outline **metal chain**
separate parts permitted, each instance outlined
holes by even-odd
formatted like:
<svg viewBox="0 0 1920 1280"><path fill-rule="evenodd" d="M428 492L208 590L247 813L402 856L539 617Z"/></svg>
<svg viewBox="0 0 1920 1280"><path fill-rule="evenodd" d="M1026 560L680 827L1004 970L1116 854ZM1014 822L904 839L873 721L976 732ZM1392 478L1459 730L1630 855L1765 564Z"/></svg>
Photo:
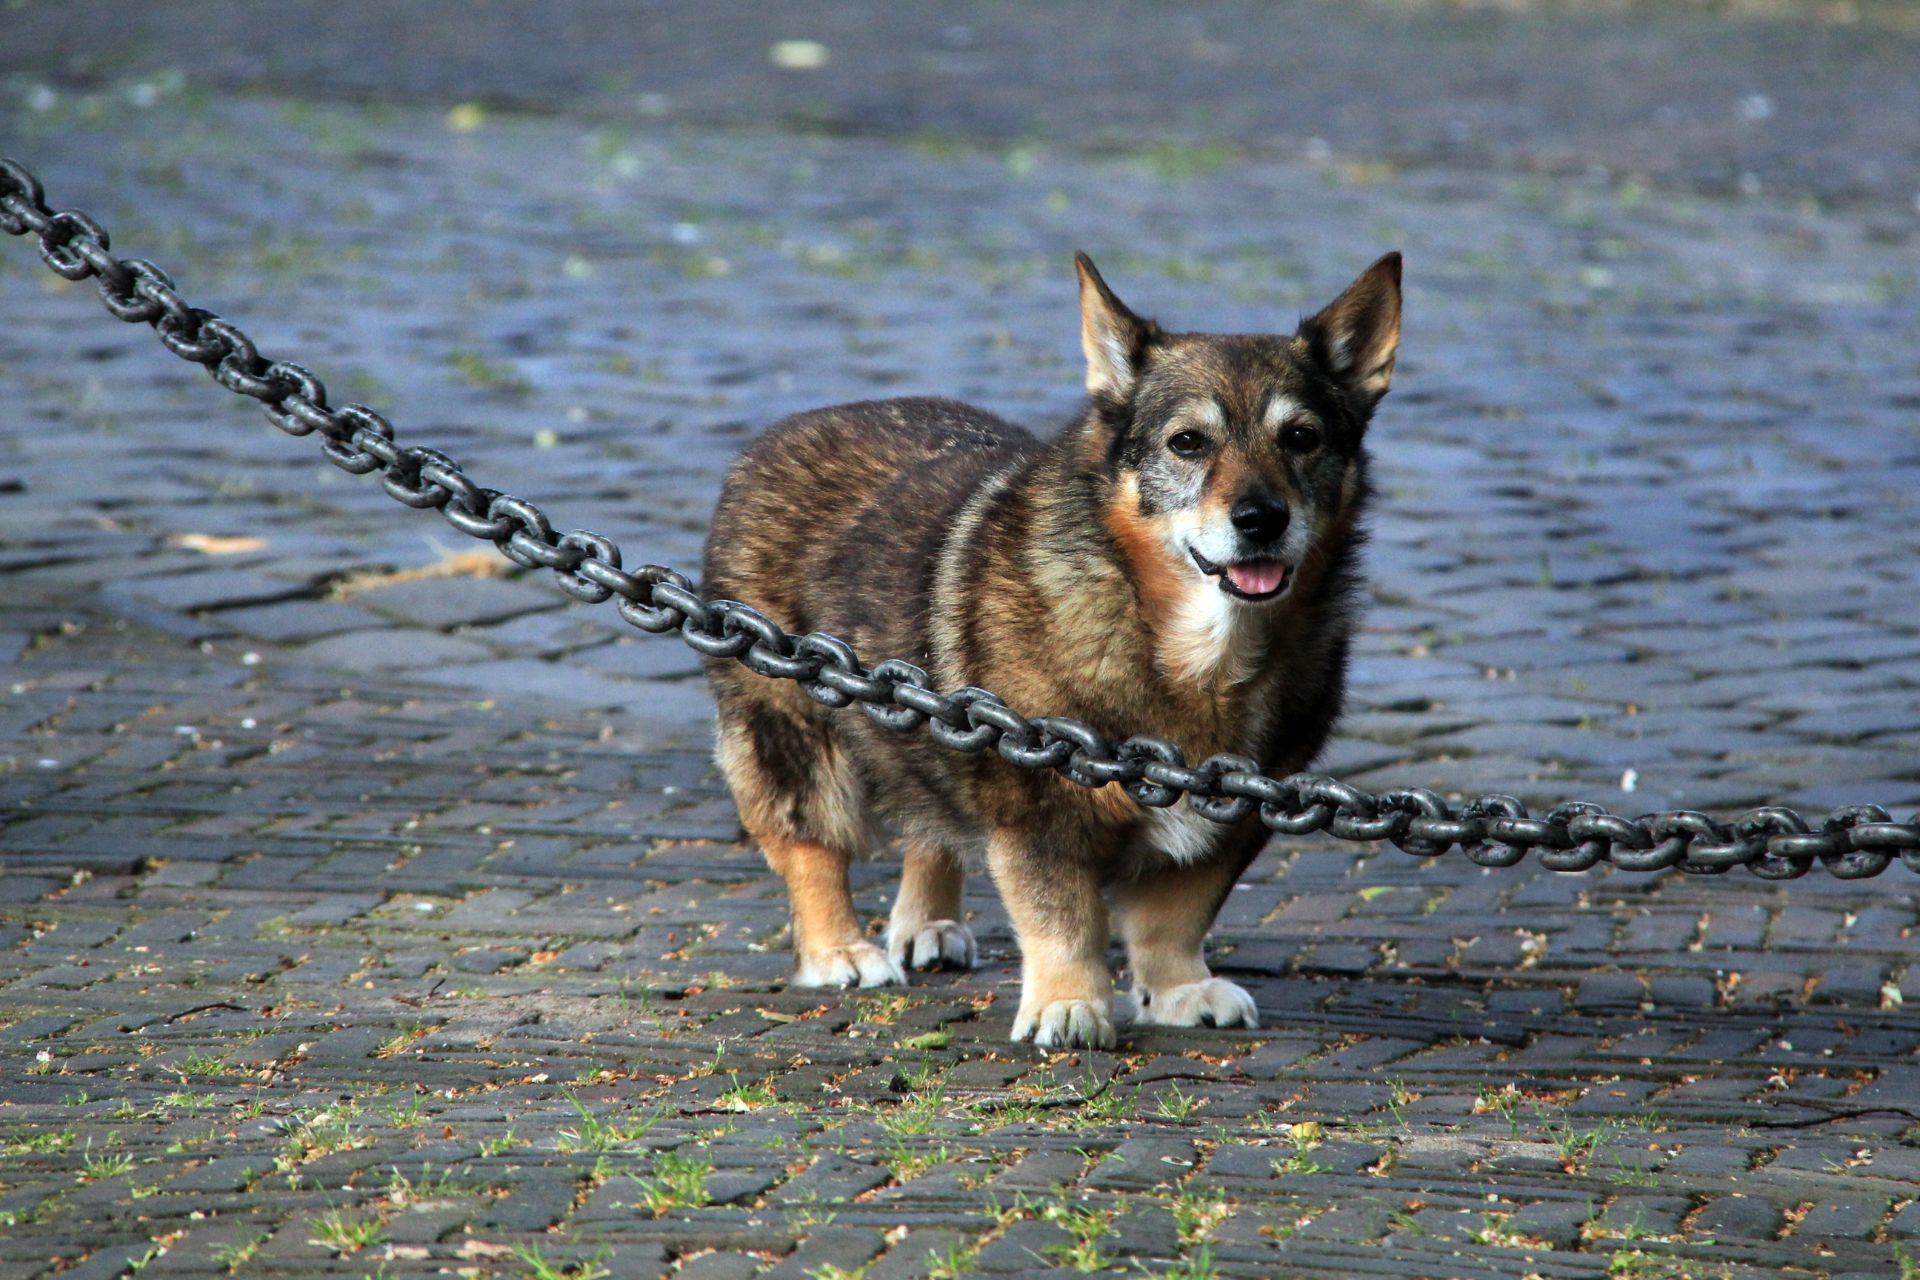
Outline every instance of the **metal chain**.
<svg viewBox="0 0 1920 1280"><path fill-rule="evenodd" d="M623 619L648 633L674 632L704 656L735 659L762 676L793 680L815 701L836 709L856 702L873 723L902 733L924 727L938 744L964 752L993 750L1014 767L1051 771L1084 788L1116 784L1142 806L1166 807L1186 795L1193 810L1219 823L1237 823L1255 813L1270 830L1294 836L1320 831L1350 842L1388 841L1416 857L1435 857L1458 846L1481 867L1511 867L1534 849L1543 867L1581 872L1603 862L1631 871L1679 870L1709 876L1740 866L1765 879L1799 878L1817 861L1842 880L1878 876L1897 858L1920 873L1920 814L1901 824L1876 805L1836 809L1815 828L1793 809L1765 806L1726 824L1694 811L1672 811L1627 819L1585 802L1564 803L1536 818L1516 798L1492 793L1457 805L1421 787L1371 794L1323 775L1267 776L1258 761L1222 754L1190 767L1175 742L1141 734L1115 744L1078 719L1024 716L984 689L934 690L924 669L892 658L867 669L847 643L823 633L793 635L740 602L703 599L685 576L653 564L626 571L619 546L601 534L580 530L559 534L538 506L469 480L455 460L431 448L398 445L388 420L358 403L332 407L321 381L300 364L266 359L239 327L183 300L164 271L145 260L113 257L108 232L84 212L50 209L39 181L19 163L0 158L0 229L13 236L34 235L46 266L72 282L97 277L101 300L114 317L152 325L167 350L206 369L226 389L261 402L271 423L293 436L320 435L322 453L333 465L356 475L379 473L385 492L408 507L436 509L458 531L492 543L519 566L550 569L564 592L590 604L614 598Z"/></svg>

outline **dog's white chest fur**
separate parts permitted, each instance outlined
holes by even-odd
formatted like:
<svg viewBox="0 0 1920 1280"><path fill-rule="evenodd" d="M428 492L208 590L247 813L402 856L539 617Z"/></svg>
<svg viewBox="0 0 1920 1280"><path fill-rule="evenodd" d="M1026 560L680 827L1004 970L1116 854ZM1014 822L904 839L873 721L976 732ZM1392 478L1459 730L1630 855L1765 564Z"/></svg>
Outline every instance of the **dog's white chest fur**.
<svg viewBox="0 0 1920 1280"><path fill-rule="evenodd" d="M1224 682L1238 686L1234 696L1244 700L1240 742L1231 749L1246 755L1263 738L1272 716L1273 678L1260 672L1265 636L1256 613L1237 606L1210 583L1188 596L1163 641L1160 659L1171 675L1197 685L1214 686ZM1210 857L1228 828L1193 811L1185 799L1166 808L1148 810L1141 842L1179 864L1188 865Z"/></svg>
<svg viewBox="0 0 1920 1280"><path fill-rule="evenodd" d="M1253 675L1258 657L1258 630L1248 609L1239 606L1209 581L1201 579L1185 593L1168 624L1161 648L1161 661L1168 674L1181 681L1242 683Z"/></svg>
<svg viewBox="0 0 1920 1280"><path fill-rule="evenodd" d="M1147 845L1181 865L1190 865L1208 857L1227 828L1194 812L1184 798L1171 807L1149 810L1144 838Z"/></svg>

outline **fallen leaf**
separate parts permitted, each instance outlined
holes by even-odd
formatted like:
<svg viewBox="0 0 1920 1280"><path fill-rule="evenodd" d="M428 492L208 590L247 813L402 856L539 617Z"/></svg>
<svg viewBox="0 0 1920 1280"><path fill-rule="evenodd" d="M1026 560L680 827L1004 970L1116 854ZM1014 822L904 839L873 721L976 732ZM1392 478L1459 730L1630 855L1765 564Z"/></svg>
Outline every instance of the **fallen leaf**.
<svg viewBox="0 0 1920 1280"><path fill-rule="evenodd" d="M829 50L823 43L808 39L789 39L776 42L769 51L770 60L778 67L789 70L814 70L825 66L829 58Z"/></svg>
<svg viewBox="0 0 1920 1280"><path fill-rule="evenodd" d="M487 114L485 105L474 102L463 102L456 105L447 111L446 120L447 127L454 132L471 132L481 127L486 122Z"/></svg>
<svg viewBox="0 0 1920 1280"><path fill-rule="evenodd" d="M896 1042L896 1048L911 1050L935 1050L947 1048L952 1042L951 1033L945 1030L936 1030Z"/></svg>
<svg viewBox="0 0 1920 1280"><path fill-rule="evenodd" d="M265 539L255 536L228 536L194 533L168 535L166 542L171 545L216 556L240 554L264 549L267 544Z"/></svg>
<svg viewBox="0 0 1920 1280"><path fill-rule="evenodd" d="M434 564L403 570L372 569L353 572L331 585L327 594L334 599L345 599L379 588L445 577L498 577L506 574L513 566L493 552L473 551L444 552Z"/></svg>

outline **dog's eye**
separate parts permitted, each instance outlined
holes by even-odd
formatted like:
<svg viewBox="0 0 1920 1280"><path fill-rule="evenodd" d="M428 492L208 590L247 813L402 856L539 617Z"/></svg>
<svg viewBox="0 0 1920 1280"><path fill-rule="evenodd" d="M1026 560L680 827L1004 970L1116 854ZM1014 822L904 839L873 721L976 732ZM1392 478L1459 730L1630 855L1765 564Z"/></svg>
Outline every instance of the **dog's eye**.
<svg viewBox="0 0 1920 1280"><path fill-rule="evenodd" d="M1200 456L1208 451L1211 443L1205 435L1194 431L1181 431L1168 440L1168 448L1177 455L1190 458Z"/></svg>
<svg viewBox="0 0 1920 1280"><path fill-rule="evenodd" d="M1320 432L1314 427L1302 424L1292 424L1283 429L1280 436L1280 444L1287 450L1299 453L1311 452L1320 442Z"/></svg>

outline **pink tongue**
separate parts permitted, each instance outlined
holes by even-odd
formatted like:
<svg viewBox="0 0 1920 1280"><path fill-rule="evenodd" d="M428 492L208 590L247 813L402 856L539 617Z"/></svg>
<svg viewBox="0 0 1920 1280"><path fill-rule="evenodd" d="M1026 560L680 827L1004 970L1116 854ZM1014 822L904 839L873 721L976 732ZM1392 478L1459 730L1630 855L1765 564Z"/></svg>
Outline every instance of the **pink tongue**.
<svg viewBox="0 0 1920 1280"><path fill-rule="evenodd" d="M1264 560L1227 565L1226 573L1233 586L1244 594L1258 596L1275 591L1284 582L1288 567L1282 562L1274 560Z"/></svg>

